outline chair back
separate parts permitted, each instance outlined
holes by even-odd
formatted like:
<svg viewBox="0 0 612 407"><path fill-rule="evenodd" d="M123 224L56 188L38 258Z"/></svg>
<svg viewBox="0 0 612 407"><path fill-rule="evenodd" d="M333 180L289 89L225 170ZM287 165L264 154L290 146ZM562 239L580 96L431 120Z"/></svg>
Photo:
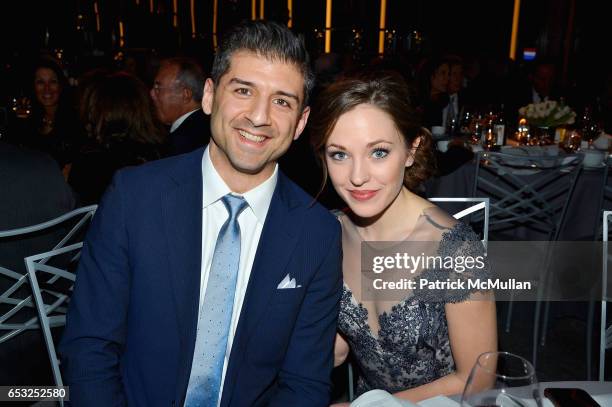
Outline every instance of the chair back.
<svg viewBox="0 0 612 407"><path fill-rule="evenodd" d="M567 207L574 189L583 158L581 154L562 156L530 156L486 151L478 153L474 185L472 193L472 197L488 197L490 201L490 230L502 231L509 230L518 226L525 226L546 234L548 240L557 240L567 212Z"/></svg>
<svg viewBox="0 0 612 407"><path fill-rule="evenodd" d="M38 317L45 342L56 386L63 386L58 360L51 332L51 327L65 325L67 307L76 277L76 268L84 242L78 242L46 252L26 257L25 261L32 292L35 301Z"/></svg>
<svg viewBox="0 0 612 407"><path fill-rule="evenodd" d="M454 198L448 197L433 197L435 198L429 198L429 202L449 204L463 204L463 208L453 207L452 214L453 218L466 221L469 224L473 224L472 219L478 217L482 224L482 230L479 232L482 237L482 242L486 252L488 242L489 228L489 217L490 205L489 198L485 197L458 197ZM448 207L448 205L443 206Z"/></svg>
<svg viewBox="0 0 612 407"><path fill-rule="evenodd" d="M36 312L31 290L28 283L28 274L0 266L0 344L7 341L25 331L39 328L39 317ZM82 207L46 222L22 228L0 231L0 243L26 238L30 236L61 228L66 232L61 234L56 243L52 243L50 247L41 249L55 251L73 247L76 243L81 245L86 230L97 208L97 204L92 206ZM65 316L59 316L50 320L50 327L59 326L65 324ZM56 308L59 313L66 311L65 306L58 305ZM49 259L41 259L40 266L44 266ZM37 253L29 253L33 255Z"/></svg>
<svg viewBox="0 0 612 407"><path fill-rule="evenodd" d="M604 381L605 373L605 362L606 350L612 348L612 324L610 327L606 327L607 323L607 300L608 296L607 287L607 274L608 264L612 258L609 254L608 249L610 222L612 219L612 211L603 211L603 220L602 224L603 232L602 259L602 290L601 313L600 336L600 349L599 372L599 381Z"/></svg>

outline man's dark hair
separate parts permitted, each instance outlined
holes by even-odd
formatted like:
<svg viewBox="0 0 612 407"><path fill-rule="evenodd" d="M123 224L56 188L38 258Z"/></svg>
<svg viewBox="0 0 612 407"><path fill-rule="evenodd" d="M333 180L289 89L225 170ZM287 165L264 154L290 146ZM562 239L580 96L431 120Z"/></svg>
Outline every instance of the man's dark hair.
<svg viewBox="0 0 612 407"><path fill-rule="evenodd" d="M314 75L310 64L310 60L302 37L294 34L286 27L277 23L268 21L247 21L235 26L226 33L220 47L215 56L212 69L212 78L217 86L221 77L229 70L231 56L238 51L249 51L269 59L294 64L303 75L304 79L304 96L303 107L307 105L309 94L314 85Z"/></svg>
<svg viewBox="0 0 612 407"><path fill-rule="evenodd" d="M200 65L194 59L183 57L174 57L162 61L162 65L173 65L177 66L178 70L176 77L176 79L181 85L191 90L192 92L192 99L200 104L203 96L203 91L205 79L205 75Z"/></svg>

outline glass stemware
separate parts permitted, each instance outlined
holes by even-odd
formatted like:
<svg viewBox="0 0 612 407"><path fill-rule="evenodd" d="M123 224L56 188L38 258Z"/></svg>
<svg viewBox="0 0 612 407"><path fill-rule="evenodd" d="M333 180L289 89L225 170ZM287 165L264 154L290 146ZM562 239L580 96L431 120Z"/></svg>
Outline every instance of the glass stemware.
<svg viewBox="0 0 612 407"><path fill-rule="evenodd" d="M539 386L533 366L526 359L508 352L487 352L479 356L467 380L461 400L461 407L542 407Z"/></svg>

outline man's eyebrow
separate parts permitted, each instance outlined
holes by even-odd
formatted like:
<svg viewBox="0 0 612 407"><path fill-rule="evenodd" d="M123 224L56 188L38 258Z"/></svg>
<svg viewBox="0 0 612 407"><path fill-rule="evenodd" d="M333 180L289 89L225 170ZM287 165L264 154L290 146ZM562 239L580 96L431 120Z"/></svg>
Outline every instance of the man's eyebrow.
<svg viewBox="0 0 612 407"><path fill-rule="evenodd" d="M229 80L230 84L234 83L255 88L257 88L256 87L255 83L245 80L238 78L234 77ZM275 95L285 96L286 97L294 99L297 103L301 103L299 97L295 94L288 92L280 90L274 92Z"/></svg>
<svg viewBox="0 0 612 407"><path fill-rule="evenodd" d="M274 93L281 96L283 96L294 99L299 105L300 101L300 100L298 96L292 93L287 92L283 91L278 91Z"/></svg>
<svg viewBox="0 0 612 407"><path fill-rule="evenodd" d="M237 78L233 77L235 78L230 79L229 83L235 83L247 86L254 87L255 87L255 84L252 82L244 80Z"/></svg>

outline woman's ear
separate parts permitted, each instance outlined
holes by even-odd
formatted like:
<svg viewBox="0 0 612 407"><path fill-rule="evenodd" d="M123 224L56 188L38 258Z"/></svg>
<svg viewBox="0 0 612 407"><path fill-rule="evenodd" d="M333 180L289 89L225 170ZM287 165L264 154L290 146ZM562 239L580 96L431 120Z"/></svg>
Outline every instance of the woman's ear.
<svg viewBox="0 0 612 407"><path fill-rule="evenodd" d="M414 158L416 151L418 148L421 142L421 137L419 136L413 141L412 146L408 152L408 156L406 160L405 167L411 167L414 163Z"/></svg>

